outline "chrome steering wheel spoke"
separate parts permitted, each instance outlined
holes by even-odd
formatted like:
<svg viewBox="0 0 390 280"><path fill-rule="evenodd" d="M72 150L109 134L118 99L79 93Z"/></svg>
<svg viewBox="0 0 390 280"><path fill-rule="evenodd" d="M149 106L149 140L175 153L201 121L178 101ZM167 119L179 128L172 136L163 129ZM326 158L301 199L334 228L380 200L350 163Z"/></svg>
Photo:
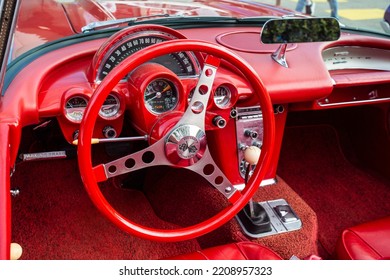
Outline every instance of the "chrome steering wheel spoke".
<svg viewBox="0 0 390 280"><path fill-rule="evenodd" d="M100 182L107 180L107 179L121 175L138 170L148 167L156 166L161 165L172 165L164 156L160 156L164 148L164 139L162 139L150 146L144 149L129 155L120 158L107 163L98 165L93 168L97 181Z"/></svg>
<svg viewBox="0 0 390 280"><path fill-rule="evenodd" d="M212 56L207 56L204 66L191 101L183 116L170 132L166 136L147 148L108 163L99 165L94 167L95 176L98 181L103 181L109 178L117 176L148 167L161 165L186 168L202 176L228 199L231 199L236 192L239 193L216 164L208 150L205 129L205 121L206 111L220 59Z"/></svg>
<svg viewBox="0 0 390 280"><path fill-rule="evenodd" d="M198 127L203 131L205 131L205 119L207 106L218 67L219 67L220 59L209 55L205 60L204 66L198 82L196 86L192 97L189 105L183 116L180 120L176 125L175 128L185 125L190 124Z"/></svg>
<svg viewBox="0 0 390 280"><path fill-rule="evenodd" d="M208 149L206 149L203 156L201 161L198 162L198 164L186 167L186 169L190 170L200 175L204 178L213 186L223 195L230 201L235 195L240 194L240 193L225 175L215 162L212 157Z"/></svg>

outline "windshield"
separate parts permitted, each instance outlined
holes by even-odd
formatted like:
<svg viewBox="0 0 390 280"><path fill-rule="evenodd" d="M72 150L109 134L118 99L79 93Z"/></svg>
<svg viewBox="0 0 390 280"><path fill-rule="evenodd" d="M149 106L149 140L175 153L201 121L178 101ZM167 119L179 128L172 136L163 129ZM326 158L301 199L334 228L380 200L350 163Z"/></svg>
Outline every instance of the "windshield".
<svg viewBox="0 0 390 280"><path fill-rule="evenodd" d="M82 34L85 27L97 22L101 23L105 21L112 22L119 19L130 18L130 24L153 23L168 25L173 28L198 27L206 28L210 26L245 25L260 26L269 18L276 18L300 12L320 17L331 16L338 18L343 26L356 28L384 34L386 29L386 23L390 33L389 25L384 20L386 10L390 3L386 0L367 1L361 0L276 0L251 1L243 0L239 1L227 0L216 1L200 0L160 1L138 1L124 0L120 1L100 0L22 0L11 51L9 62L28 51L43 44L78 34ZM122 23L122 25L111 24L95 30L87 28L88 32L98 32L112 28L122 27L127 25ZM390 12L386 16L390 22Z"/></svg>

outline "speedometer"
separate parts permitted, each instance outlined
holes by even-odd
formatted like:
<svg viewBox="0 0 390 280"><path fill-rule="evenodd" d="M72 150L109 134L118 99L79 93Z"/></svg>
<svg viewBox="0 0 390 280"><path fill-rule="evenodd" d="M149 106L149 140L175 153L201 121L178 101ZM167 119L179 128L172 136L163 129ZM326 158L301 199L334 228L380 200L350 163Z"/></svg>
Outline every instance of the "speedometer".
<svg viewBox="0 0 390 280"><path fill-rule="evenodd" d="M117 65L129 56L142 49L154 44L174 39L185 39L185 37L176 31L166 27L165 27L151 25L147 27L136 26L121 30L113 36L99 49L94 58L94 63L93 67L96 72L96 76L95 80L98 82L103 80ZM159 63L169 69L177 75L180 76L195 76L199 71L197 70L198 64L194 55L190 52L177 52L155 58L151 62Z"/></svg>

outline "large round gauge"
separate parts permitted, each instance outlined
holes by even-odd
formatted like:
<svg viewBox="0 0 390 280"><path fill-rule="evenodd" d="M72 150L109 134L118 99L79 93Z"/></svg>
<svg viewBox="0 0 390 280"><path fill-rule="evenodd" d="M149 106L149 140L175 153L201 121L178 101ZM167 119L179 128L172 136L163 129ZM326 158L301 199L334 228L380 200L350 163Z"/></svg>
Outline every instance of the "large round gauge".
<svg viewBox="0 0 390 280"><path fill-rule="evenodd" d="M178 103L178 93L177 89L174 84L170 81L166 79L156 79L148 84L144 92L144 100L146 108L151 112L157 114L161 114L170 111L174 109Z"/></svg>
<svg viewBox="0 0 390 280"><path fill-rule="evenodd" d="M224 85L218 86L214 93L214 101L216 105L220 108L226 108L230 103L232 95L231 91L228 86Z"/></svg>
<svg viewBox="0 0 390 280"><path fill-rule="evenodd" d="M88 102L86 98L81 96L74 96L70 98L69 98L65 105L65 114L67 118L71 121L78 123L80 123L83 117L84 111L86 107Z"/></svg>
<svg viewBox="0 0 390 280"><path fill-rule="evenodd" d="M165 41L185 37L176 31L166 27L156 27L156 31L149 28L143 30L142 27L132 27L130 28L124 29L113 36L102 46L96 54L94 60L94 68L97 69L96 78L97 82L102 81L115 66L132 54L151 45ZM161 64L179 76L191 76L196 75L198 71L196 70L197 64L195 56L189 52L178 52L156 58L150 61Z"/></svg>
<svg viewBox="0 0 390 280"><path fill-rule="evenodd" d="M119 114L120 108L120 101L118 97L114 94L110 93L107 97L102 106L99 112L99 115L104 118L111 118L115 117Z"/></svg>

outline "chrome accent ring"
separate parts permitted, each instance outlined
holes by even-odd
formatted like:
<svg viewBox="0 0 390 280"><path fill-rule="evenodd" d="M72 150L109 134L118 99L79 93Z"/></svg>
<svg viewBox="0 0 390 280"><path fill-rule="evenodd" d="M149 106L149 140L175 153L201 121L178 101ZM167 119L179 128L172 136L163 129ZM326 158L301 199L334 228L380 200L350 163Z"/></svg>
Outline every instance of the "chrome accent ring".
<svg viewBox="0 0 390 280"><path fill-rule="evenodd" d="M191 166L200 160L203 156L206 149L206 135L203 130L196 126L192 125L182 125L173 130L166 139L165 148L166 155L169 161L173 164L183 167Z"/></svg>

